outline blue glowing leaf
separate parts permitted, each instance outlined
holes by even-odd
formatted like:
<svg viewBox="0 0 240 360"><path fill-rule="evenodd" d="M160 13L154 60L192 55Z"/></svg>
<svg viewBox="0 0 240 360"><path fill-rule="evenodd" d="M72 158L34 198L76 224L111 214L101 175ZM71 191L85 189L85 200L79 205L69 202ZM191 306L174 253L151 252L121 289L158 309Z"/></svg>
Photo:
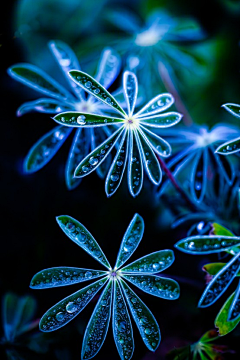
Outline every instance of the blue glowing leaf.
<svg viewBox="0 0 240 360"><path fill-rule="evenodd" d="M138 246L142 238L144 231L144 223L143 219L140 215L136 213L130 223L126 231L122 240L117 258L115 268L116 269L120 268L130 257L136 249Z"/></svg>
<svg viewBox="0 0 240 360"><path fill-rule="evenodd" d="M143 182L143 175L144 177L143 170L142 157L140 152L138 143L136 137L135 132L131 131L129 137L130 135L129 142L129 150L128 171L128 182L129 190L132 196L135 197L139 194L142 188Z"/></svg>
<svg viewBox="0 0 240 360"><path fill-rule="evenodd" d="M180 122L181 118L182 120L182 115L176 112L170 112L168 113L160 114L152 116L140 118L140 124L143 125L152 127L165 128L173 126Z"/></svg>
<svg viewBox="0 0 240 360"><path fill-rule="evenodd" d="M39 139L32 147L28 153L24 161L24 169L27 173L31 173L35 172L39 170L47 164L53 157L65 141L69 135L71 133L72 129L60 126L54 128L49 132Z"/></svg>
<svg viewBox="0 0 240 360"><path fill-rule="evenodd" d="M164 111L170 107L171 107L174 102L174 99L171 94L165 93L167 94L161 94L157 96L147 103L136 115L137 118L140 118L153 115L158 113Z"/></svg>
<svg viewBox="0 0 240 360"><path fill-rule="evenodd" d="M49 43L49 47L56 59L66 78L72 89L77 96L81 99L85 97L82 88L78 86L75 82L71 80L68 74L69 71L73 69L78 70L80 70L80 66L77 58L74 52L73 51L68 45L61 41L57 40L58 41L50 41Z"/></svg>
<svg viewBox="0 0 240 360"><path fill-rule="evenodd" d="M138 93L138 83L136 75L134 73L127 71L125 71L123 77L123 85L125 100L127 104L128 112L128 116L131 117L133 113L135 106Z"/></svg>
<svg viewBox="0 0 240 360"><path fill-rule="evenodd" d="M123 277L137 287L145 292L158 297L170 300L174 300L178 298L180 294L180 290L179 286L177 282L169 278L161 277L153 275L128 274L122 274Z"/></svg>
<svg viewBox="0 0 240 360"><path fill-rule="evenodd" d="M8 74L16 80L34 89L35 90L55 98L62 99L60 100L66 99L73 98L69 92L47 74L36 66L25 63L21 63L11 66L8 70Z"/></svg>
<svg viewBox="0 0 240 360"><path fill-rule="evenodd" d="M116 191L120 185L125 169L127 158L128 152L129 134L125 129L125 131L115 157L110 168L106 179L105 186L105 190L108 197L113 195Z"/></svg>
<svg viewBox="0 0 240 360"><path fill-rule="evenodd" d="M188 237L177 242L175 246L177 249L190 254L201 254L199 255L205 254L216 253L227 250L235 246L240 245L240 237L224 236L219 235L217 236L198 235L200 236L194 236Z"/></svg>
<svg viewBox="0 0 240 360"><path fill-rule="evenodd" d="M224 143L225 144L220 145L216 150L216 153L223 155L229 155L237 152L240 151L240 137L235 139L234 139Z"/></svg>
<svg viewBox="0 0 240 360"><path fill-rule="evenodd" d="M138 273L151 274L158 273L166 269L170 266L171 266L174 261L174 254L172 250L171 250L165 249L167 250L162 250L152 253L141 258L126 266L121 269L121 272L126 273L124 272L131 273Z"/></svg>
<svg viewBox="0 0 240 360"><path fill-rule="evenodd" d="M201 307L207 307L211 305L216 301L218 300L220 296L224 293L231 283L238 272L240 268L240 253L239 253L234 257L215 275L206 288L199 302L198 306Z"/></svg>
<svg viewBox="0 0 240 360"><path fill-rule="evenodd" d="M112 318L113 334L116 346L121 360L130 360L133 354L134 348L134 342L131 322L130 318L122 292L120 287L118 281L114 281L114 286L113 309L113 314Z"/></svg>
<svg viewBox="0 0 240 360"><path fill-rule="evenodd" d="M75 111L70 111L72 112L66 112L58 114L53 118L56 122L62 125L73 127L89 127L104 126L114 124L123 123L123 119L119 118L116 118L108 116L99 115L88 113L83 113Z"/></svg>
<svg viewBox="0 0 240 360"><path fill-rule="evenodd" d="M114 50L110 48L107 48L103 50L96 75L95 78L103 87L107 89L113 82L118 75L121 67L121 59L119 55Z"/></svg>
<svg viewBox="0 0 240 360"><path fill-rule="evenodd" d="M68 157L67 163L65 169L65 176L66 182L68 189L73 189L77 187L81 181L82 180L78 178L74 178L74 173L77 166L80 162L87 154L89 150L89 136L87 132L87 130L84 130L80 128L81 129L77 129Z"/></svg>
<svg viewBox="0 0 240 360"><path fill-rule="evenodd" d="M83 72L75 70L68 72L72 79L86 91L98 99L107 104L122 115L125 115L125 113L121 106L120 106L111 94L100 84L93 78L89 75Z"/></svg>
<svg viewBox="0 0 240 360"><path fill-rule="evenodd" d="M230 185L232 184L234 179L235 173L232 165L228 159L227 157L219 155L216 153L215 152L215 157L221 172L228 183Z"/></svg>
<svg viewBox="0 0 240 360"><path fill-rule="evenodd" d="M148 140L143 133L137 132L136 131L136 136L138 136L138 140L140 147L142 153L143 161L145 168L150 180L156 185L159 185L162 179L162 172L157 158L151 147L151 145L148 141Z"/></svg>
<svg viewBox="0 0 240 360"><path fill-rule="evenodd" d="M43 316L40 321L39 326L41 331L45 332L49 332L54 331L64 326L78 315L86 306L108 280L108 276L91 284L67 297L59 302L47 311Z"/></svg>
<svg viewBox="0 0 240 360"><path fill-rule="evenodd" d="M62 215L57 217L56 219L60 227L69 238L83 249L103 265L109 269L111 268L109 263L100 247L94 238L86 228L78 221L71 217L66 215Z"/></svg>
<svg viewBox="0 0 240 360"><path fill-rule="evenodd" d="M197 157L194 162L191 178L191 192L193 197L195 201L200 202L201 202L205 194L207 181L207 175L208 155L208 149L204 149Z"/></svg>
<svg viewBox="0 0 240 360"><path fill-rule="evenodd" d="M91 149L92 151L99 146L105 141L107 137L111 136L111 132L107 131L110 129L107 127L102 128L96 127L90 129L91 139ZM109 169L112 162L112 157L110 153L103 162L97 167L96 172L101 179L104 179Z"/></svg>
<svg viewBox="0 0 240 360"><path fill-rule="evenodd" d="M240 320L240 281L239 281L237 289L235 293L234 298L231 304L229 311L228 318L227 320L229 321L233 321Z"/></svg>
<svg viewBox="0 0 240 360"><path fill-rule="evenodd" d="M232 103L227 103L221 106L228 111L228 112L237 117L240 118L240 105Z"/></svg>
<svg viewBox="0 0 240 360"><path fill-rule="evenodd" d="M136 32L140 31L141 27L141 23L138 17L135 13L121 9L121 11L117 10L113 10L109 11L109 15L108 18L114 26L116 26L122 30L127 32L131 34L135 34Z"/></svg>
<svg viewBox="0 0 240 360"><path fill-rule="evenodd" d="M228 320L229 312L231 306L234 298L235 297L235 293L233 293L227 300L219 312L216 318L214 323L216 328L218 329L219 336L223 336L229 333L239 324L240 318L238 317L234 320L230 321Z"/></svg>
<svg viewBox="0 0 240 360"><path fill-rule="evenodd" d="M122 134L124 127L121 127L117 130L99 146L94 150L87 156L85 157L77 167L74 175L77 177L83 177L89 174L97 168L106 158Z"/></svg>
<svg viewBox="0 0 240 360"><path fill-rule="evenodd" d="M125 281L121 280L121 284L131 312L134 319L138 328L142 338L145 344L150 351L155 351L158 347L160 343L161 337L160 330L157 322L155 318L151 312L145 304L141 300L130 288Z"/></svg>
<svg viewBox="0 0 240 360"><path fill-rule="evenodd" d="M26 102L19 107L17 111L17 116L21 116L25 114L30 112L35 111L42 113L54 114L65 111L70 110L70 105L56 99L46 98L42 98L34 101Z"/></svg>
<svg viewBox="0 0 240 360"><path fill-rule="evenodd" d="M101 271L89 269L85 269L72 267L55 267L53 268L45 269L35 274L30 283L30 287L34 289L42 289L70 285L86 281L97 278L104 275L108 275L106 271Z"/></svg>
<svg viewBox="0 0 240 360"><path fill-rule="evenodd" d="M81 358L85 360L86 359L90 359L98 353L102 346L105 340L109 326L110 319L111 315L112 297L113 283L111 279L107 285L98 301L98 302L90 319L85 332L83 341Z"/></svg>
<svg viewBox="0 0 240 360"><path fill-rule="evenodd" d="M148 140L151 145L154 149L155 152L161 156L167 157L171 155L171 147L168 142L164 140L164 139L150 131L146 128L142 126L139 126L141 127L137 130L143 135L143 132L145 136Z"/></svg>

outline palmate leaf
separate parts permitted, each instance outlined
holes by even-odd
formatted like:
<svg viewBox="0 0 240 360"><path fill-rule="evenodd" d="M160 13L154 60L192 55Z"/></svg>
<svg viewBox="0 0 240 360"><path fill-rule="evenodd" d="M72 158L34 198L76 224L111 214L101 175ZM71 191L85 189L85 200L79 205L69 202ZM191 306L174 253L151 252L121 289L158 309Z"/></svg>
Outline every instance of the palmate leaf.
<svg viewBox="0 0 240 360"><path fill-rule="evenodd" d="M136 75L134 73L127 71L125 71L123 77L123 85L125 100L127 104L128 110L128 116L132 116L135 106L137 98L138 92L138 83Z"/></svg>
<svg viewBox="0 0 240 360"><path fill-rule="evenodd" d="M230 307L227 321L235 321L239 319L240 322L240 282L239 280L238 286L236 290L235 295Z"/></svg>
<svg viewBox="0 0 240 360"><path fill-rule="evenodd" d="M138 328L142 338L145 344L150 351L155 351L158 347L160 343L161 337L160 330L157 322L155 318L151 312L148 308L134 292L133 292L123 279L120 282L122 287L129 306L130 310Z"/></svg>
<svg viewBox="0 0 240 360"><path fill-rule="evenodd" d="M227 103L221 106L223 107L223 108L233 115L239 118L240 118L240 105L232 103Z"/></svg>
<svg viewBox="0 0 240 360"><path fill-rule="evenodd" d="M174 103L174 99L171 94L165 93L167 94L161 94L157 96L154 98L149 102L138 112L134 115L138 118L140 118L156 114L157 113L164 111L170 107Z"/></svg>
<svg viewBox="0 0 240 360"><path fill-rule="evenodd" d="M54 331L65 325L79 314L86 306L107 281L109 277L106 277L91 284L69 296L59 302L47 311L43 316L40 321L39 326L41 331L48 332Z"/></svg>
<svg viewBox="0 0 240 360"><path fill-rule="evenodd" d="M85 360L86 359L90 359L98 353L102 346L106 337L109 325L111 314L112 298L113 282L114 281L110 280L104 290L96 305L88 324L85 332L83 341L81 358Z"/></svg>
<svg viewBox="0 0 240 360"><path fill-rule="evenodd" d="M225 291L229 286L239 271L240 267L240 253L239 253L226 264L226 266L219 271L210 282L206 288L199 302L198 306L201 307L207 307L213 304Z"/></svg>
<svg viewBox="0 0 240 360"><path fill-rule="evenodd" d="M21 116L27 113L34 111L41 112L41 113L54 114L70 110L70 106L69 104L65 104L64 102L57 99L45 98L41 98L34 101L26 102L21 105L18 109L17 112L17 116Z"/></svg>
<svg viewBox="0 0 240 360"><path fill-rule="evenodd" d="M107 268L110 269L111 267L103 252L98 244L94 238L86 228L78 221L71 217L66 215L56 217L57 222L60 227L69 238L83 249L94 258Z"/></svg>
<svg viewBox="0 0 240 360"><path fill-rule="evenodd" d="M121 267L131 256L134 252L138 246L142 238L144 231L144 223L143 219L140 215L136 213L130 223L125 233L121 243L117 258L116 263L114 268L117 269Z"/></svg>
<svg viewBox="0 0 240 360"><path fill-rule="evenodd" d="M102 85L89 75L81 71L73 70L72 69L69 73L70 77L80 86L87 92L89 93L101 101L107 104L122 115L126 115L124 110L122 108L117 102L114 98Z"/></svg>
<svg viewBox="0 0 240 360"><path fill-rule="evenodd" d="M240 320L240 318L236 318L238 319L232 321L228 321L229 311L235 295L235 293L233 293L227 300L219 312L216 318L214 323L216 328L218 329L218 332L220 336L223 336L231 332L238 324Z"/></svg>
<svg viewBox="0 0 240 360"><path fill-rule="evenodd" d="M215 152L222 155L230 155L239 151L240 151L240 137L226 142L218 147Z"/></svg>
<svg viewBox="0 0 240 360"><path fill-rule="evenodd" d="M128 360L132 357L134 349L134 343L132 327L130 317L126 305L121 289L119 285L118 281L114 281L114 286L113 309L112 322L113 330L113 334L116 346L121 360Z"/></svg>
<svg viewBox="0 0 240 360"><path fill-rule="evenodd" d="M70 111L72 112L66 112L58 114L53 118L55 121L61 125L73 127L88 127L105 126L113 124L123 123L123 119L100 115L93 114L89 113L85 113L74 111Z"/></svg>
<svg viewBox="0 0 240 360"><path fill-rule="evenodd" d="M41 289L50 288L69 285L91 280L108 274L106 271L102 271L89 269L85 269L72 267L55 267L53 268L45 269L35 274L30 283L30 287L34 289Z"/></svg>
<svg viewBox="0 0 240 360"><path fill-rule="evenodd" d="M137 287L145 292L150 294L161 298L170 300L174 300L178 298L180 294L180 291L179 284L175 281L169 278L154 276L156 275L145 275L129 274L125 273L127 274L122 274L123 277Z"/></svg>
<svg viewBox="0 0 240 360"><path fill-rule="evenodd" d="M117 52L110 48L105 48L102 53L97 72L95 78L103 87L107 89L113 82L119 73L121 66L121 59Z"/></svg>
<svg viewBox="0 0 240 360"><path fill-rule="evenodd" d="M176 112L171 112L167 113L150 116L148 116L140 119L140 123L143 125L152 127L161 128L165 128L173 126L180 122L181 118L182 120L182 115Z"/></svg>
<svg viewBox="0 0 240 360"><path fill-rule="evenodd" d="M224 236L218 235L220 236L214 236L200 235L198 236L194 236L188 237L179 241L174 245L177 249L190 254L201 254L199 255L205 254L216 253L230 249L230 248L240 244L240 237Z"/></svg>
<svg viewBox="0 0 240 360"><path fill-rule="evenodd" d="M174 254L172 250L161 250L156 252L155 252L145 256L141 258L122 268L121 271L123 273L133 273L150 274L154 274L162 271L166 269L170 266L171 266L174 261Z"/></svg>
<svg viewBox="0 0 240 360"><path fill-rule="evenodd" d="M95 127L90 129L91 145L91 151L92 151L99 146L105 141L106 141L107 137L111 136L112 133L108 131L109 129L108 127L98 128L100 127ZM101 179L104 179L107 174L107 173L112 162L112 157L110 153L103 162L96 168L96 172Z"/></svg>
<svg viewBox="0 0 240 360"><path fill-rule="evenodd" d="M54 128L49 132L39 139L32 147L25 158L23 167L25 172L29 173L33 173L39 170L47 164L53 157L63 144L69 135L71 133L72 129L60 126Z"/></svg>
<svg viewBox="0 0 240 360"><path fill-rule="evenodd" d="M146 128L140 125L139 129L138 130L142 135L144 134L145 136L151 144L151 145L154 149L155 152L161 156L167 157L171 155L171 147L167 141L150 131Z"/></svg>
<svg viewBox="0 0 240 360"><path fill-rule="evenodd" d="M139 194L142 188L143 182L143 177L144 175L143 170L142 157L140 153L139 147L135 133L135 131L131 131L129 135L129 150L128 171L128 184L129 190L132 196L135 197Z"/></svg>

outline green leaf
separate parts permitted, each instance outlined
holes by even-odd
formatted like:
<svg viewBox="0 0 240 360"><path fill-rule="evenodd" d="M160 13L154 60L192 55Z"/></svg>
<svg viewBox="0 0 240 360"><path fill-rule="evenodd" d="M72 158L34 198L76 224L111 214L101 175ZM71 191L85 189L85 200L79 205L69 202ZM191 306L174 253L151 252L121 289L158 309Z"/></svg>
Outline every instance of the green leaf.
<svg viewBox="0 0 240 360"><path fill-rule="evenodd" d="M140 133L146 137L153 148L154 148L155 152L161 156L167 157L171 155L171 147L168 142L163 139L159 136L155 134L146 128L142 126L140 126L138 130Z"/></svg>
<svg viewBox="0 0 240 360"><path fill-rule="evenodd" d="M219 338L218 332L214 329L208 331L200 338L199 342L204 343L206 343L210 342Z"/></svg>
<svg viewBox="0 0 240 360"><path fill-rule="evenodd" d="M219 224L215 222L213 223L212 224L212 233L215 235L219 235L230 236L235 237L235 236L230 230Z"/></svg>
<svg viewBox="0 0 240 360"><path fill-rule="evenodd" d="M63 101L55 99L47 98L40 98L40 99L33 101L23 103L18 109L17 112L17 116L21 116L25 114L30 112L35 111L42 113L53 114L70 110L70 106L69 104L65 104Z"/></svg>
<svg viewBox="0 0 240 360"><path fill-rule="evenodd" d="M226 264L227 263L208 263L210 264L205 264L202 269L204 271L208 273L208 274L213 276L217 274Z"/></svg>
<svg viewBox="0 0 240 360"><path fill-rule="evenodd" d="M215 320L215 326L218 330L220 336L223 336L231 332L238 324L240 320L240 318L234 321L227 321L228 319L229 310L234 298L235 293L233 293L227 300L221 309L217 316Z"/></svg>
<svg viewBox="0 0 240 360"><path fill-rule="evenodd" d="M239 281L237 289L235 293L235 295L232 303L230 307L228 318L228 321L237 321L235 320L240 319L240 281Z"/></svg>
<svg viewBox="0 0 240 360"><path fill-rule="evenodd" d="M143 182L144 173L143 172L142 155L141 155L139 147L135 133L135 131L130 131L129 144L129 151L128 172L128 184L129 190L132 196L135 197L139 194L142 188Z"/></svg>
<svg viewBox="0 0 240 360"><path fill-rule="evenodd" d="M56 218L58 224L65 234L74 242L104 266L109 269L112 269L106 257L97 242L87 229L79 222L75 219L67 215L63 215Z"/></svg>
<svg viewBox="0 0 240 360"><path fill-rule="evenodd" d="M221 106L228 111L228 112L237 117L240 118L240 105L231 103L227 103Z"/></svg>
<svg viewBox="0 0 240 360"><path fill-rule="evenodd" d="M239 151L240 151L240 137L226 142L218 147L215 152L219 154L226 155L230 155Z"/></svg>
<svg viewBox="0 0 240 360"><path fill-rule="evenodd" d="M174 99L171 94L165 93L167 94L162 94L158 95L150 101L137 113L134 115L138 118L144 117L158 113L164 111L170 107L174 103Z"/></svg>
<svg viewBox="0 0 240 360"><path fill-rule="evenodd" d="M123 123L123 119L106 116L87 113L85 113L74 111L70 111L72 112L64 112L56 115L53 119L58 123L62 125L73 127L88 127L105 126L114 124Z"/></svg>
<svg viewBox="0 0 240 360"><path fill-rule="evenodd" d="M48 332L54 331L64 326L78 315L86 306L108 280L108 276L95 282L78 291L62 300L55 305L46 312L41 319L39 325L41 331Z"/></svg>
<svg viewBox="0 0 240 360"><path fill-rule="evenodd" d="M125 100L127 104L128 112L128 116L132 116L132 115L134 111L138 93L138 83L136 75L134 73L127 71L125 71L123 75L123 85Z"/></svg>
<svg viewBox="0 0 240 360"><path fill-rule="evenodd" d="M111 136L112 132L108 132L109 128L107 127L96 127L90 129L91 145L91 151L92 151L97 147L101 145L105 140L106 142L107 137ZM112 162L112 157L110 153L103 162L96 168L96 172L98 176L103 180L106 176ZM116 130L112 127L113 132Z"/></svg>
<svg viewBox="0 0 240 360"><path fill-rule="evenodd" d="M161 128L165 128L173 126L180 122L181 118L182 120L182 115L176 112L170 112L168 113L160 114L152 116L146 117L139 119L140 124L143 125L153 127Z"/></svg>

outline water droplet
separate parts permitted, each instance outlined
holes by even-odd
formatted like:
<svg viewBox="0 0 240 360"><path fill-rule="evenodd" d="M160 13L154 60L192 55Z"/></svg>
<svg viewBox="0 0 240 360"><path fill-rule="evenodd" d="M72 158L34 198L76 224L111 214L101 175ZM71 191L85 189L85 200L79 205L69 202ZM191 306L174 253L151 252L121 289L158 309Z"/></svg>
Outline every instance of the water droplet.
<svg viewBox="0 0 240 360"><path fill-rule="evenodd" d="M94 157L92 157L89 159L89 163L93 166L97 165L98 161L98 159Z"/></svg>
<svg viewBox="0 0 240 360"><path fill-rule="evenodd" d="M64 315L63 312L60 312L56 314L56 318L58 322L59 320L59 322L63 320L64 319Z"/></svg>
<svg viewBox="0 0 240 360"><path fill-rule="evenodd" d="M78 309L78 308L73 302L69 302L66 306L66 311L71 314L72 313L76 312Z"/></svg>
<svg viewBox="0 0 240 360"><path fill-rule="evenodd" d="M86 89L87 88L91 88L92 84L90 81L87 81L85 84Z"/></svg>
<svg viewBox="0 0 240 360"><path fill-rule="evenodd" d="M91 277L92 279L92 272L88 271L85 273L85 277L90 279Z"/></svg>
<svg viewBox="0 0 240 360"><path fill-rule="evenodd" d="M86 120L85 122L86 117L83 115L81 115L77 117L77 122L79 125L83 125L86 124Z"/></svg>
<svg viewBox="0 0 240 360"><path fill-rule="evenodd" d="M119 179L119 175L115 174L111 175L111 180L115 182L116 181Z"/></svg>
<svg viewBox="0 0 240 360"><path fill-rule="evenodd" d="M70 66L71 62L72 61L68 58L62 58L60 61L61 66L66 67Z"/></svg>
<svg viewBox="0 0 240 360"><path fill-rule="evenodd" d="M148 336L149 335L151 334L151 329L147 328L146 327L145 332Z"/></svg>
<svg viewBox="0 0 240 360"><path fill-rule="evenodd" d="M85 173L89 171L89 168L87 166L83 166L82 169L83 172Z"/></svg>
<svg viewBox="0 0 240 360"><path fill-rule="evenodd" d="M160 268L160 264L158 263L154 263L153 265L153 269L156 270L158 270Z"/></svg>
<svg viewBox="0 0 240 360"><path fill-rule="evenodd" d="M122 161L118 161L116 162L117 166L122 166L123 164L123 162Z"/></svg>
<svg viewBox="0 0 240 360"><path fill-rule="evenodd" d="M100 89L96 88L94 91L95 94L99 94L100 93Z"/></svg>

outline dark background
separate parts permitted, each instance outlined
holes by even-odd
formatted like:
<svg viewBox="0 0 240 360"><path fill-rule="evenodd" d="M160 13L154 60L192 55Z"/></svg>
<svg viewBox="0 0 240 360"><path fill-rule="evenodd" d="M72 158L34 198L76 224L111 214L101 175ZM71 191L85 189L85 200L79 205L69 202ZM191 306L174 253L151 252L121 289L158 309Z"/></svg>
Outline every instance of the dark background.
<svg viewBox="0 0 240 360"><path fill-rule="evenodd" d="M186 231L174 231L168 228L162 230L160 223L165 206L155 201L151 186L145 180L143 192L134 200L128 193L126 180L113 198L107 200L104 190L104 183L94 173L83 180L81 185L74 191L67 191L64 181L64 168L71 139L67 141L51 163L34 175L27 176L22 173L22 162L28 150L36 140L53 127L47 115L34 113L26 115L22 118L17 118L15 114L17 108L26 98L26 90L23 85L17 84L7 76L6 69L15 62L27 61L21 47L21 39L15 37L15 29L12 20L16 1L4 1L1 12L1 35L0 39L1 79L1 179L1 250L0 255L1 273L0 280L1 296L10 290L20 295L28 293L36 297L38 304L37 316L40 317L50 307L64 297L77 290L79 286L37 291L30 290L28 286L32 276L43 268L58 266L72 266L101 269L100 265L68 239L59 228L55 220L55 216L65 214L72 216L85 225L98 241L113 266L122 237L135 212L143 216L145 223L145 233L141 244L133 256L132 260L159 249L172 248L175 242L185 236ZM208 309L198 309L197 304L205 285L204 275L201 268L204 263L216 260L215 256L203 257L194 257L175 251L176 261L165 273L179 281L181 288L181 298L173 302L156 298L139 291L141 298L150 308L156 317L162 333L162 342L156 354L150 354L144 345L134 324L135 351L133 359L165 359L166 352L173 348L197 341L202 334L213 327L215 316L228 296L223 296L215 305ZM228 55L228 64L224 77L227 82L235 81L239 85L239 65L238 42L240 38L239 17L228 12L220 1L182 1L169 2L169 7L181 7L180 12L195 16L211 36L223 31L234 45ZM43 360L56 358L56 348L61 350L63 358L79 359L83 332L97 299L93 300L81 314L64 329L58 330L59 342L56 337L48 353L42 356ZM119 358L110 329L105 343L96 358L105 360ZM236 329L234 332L222 339L222 343L238 352L230 358L239 358L238 341L240 329Z"/></svg>

